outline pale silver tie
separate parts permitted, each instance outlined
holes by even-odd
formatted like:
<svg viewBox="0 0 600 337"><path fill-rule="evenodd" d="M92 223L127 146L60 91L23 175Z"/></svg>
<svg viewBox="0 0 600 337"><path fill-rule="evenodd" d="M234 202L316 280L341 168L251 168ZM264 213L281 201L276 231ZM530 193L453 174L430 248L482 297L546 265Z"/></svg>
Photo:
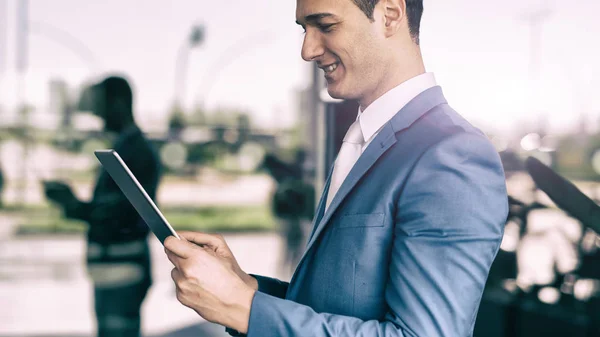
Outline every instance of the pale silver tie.
<svg viewBox="0 0 600 337"><path fill-rule="evenodd" d="M350 171L362 153L362 147L364 144L364 140L359 121L357 120L351 125L346 134L334 165L334 167L328 193L326 205L326 210L327 210L331 202Z"/></svg>

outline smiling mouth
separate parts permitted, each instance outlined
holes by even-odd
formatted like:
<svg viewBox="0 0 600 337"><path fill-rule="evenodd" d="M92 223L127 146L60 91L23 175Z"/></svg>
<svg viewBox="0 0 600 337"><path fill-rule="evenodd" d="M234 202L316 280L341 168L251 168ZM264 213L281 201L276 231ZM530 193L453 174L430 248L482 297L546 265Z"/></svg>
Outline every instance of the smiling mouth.
<svg viewBox="0 0 600 337"><path fill-rule="evenodd" d="M325 73L325 74L329 74L336 70L338 67L339 63L335 63L328 66L322 67L322 68Z"/></svg>

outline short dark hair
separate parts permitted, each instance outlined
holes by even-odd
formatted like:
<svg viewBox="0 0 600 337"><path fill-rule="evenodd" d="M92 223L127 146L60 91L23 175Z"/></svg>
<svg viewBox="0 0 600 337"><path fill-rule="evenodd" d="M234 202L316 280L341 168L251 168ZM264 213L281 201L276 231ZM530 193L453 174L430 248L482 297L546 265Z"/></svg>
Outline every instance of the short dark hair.
<svg viewBox="0 0 600 337"><path fill-rule="evenodd" d="M115 98L121 99L131 108L133 104L133 95L131 87L126 79L120 76L111 76L106 78L98 84L103 89L104 99L109 101Z"/></svg>
<svg viewBox="0 0 600 337"><path fill-rule="evenodd" d="M406 9L409 27L410 35L417 45L419 44L420 23L423 11L423 0L406 0ZM377 4L380 0L352 0L365 14L370 20L374 20L373 15L374 9Z"/></svg>

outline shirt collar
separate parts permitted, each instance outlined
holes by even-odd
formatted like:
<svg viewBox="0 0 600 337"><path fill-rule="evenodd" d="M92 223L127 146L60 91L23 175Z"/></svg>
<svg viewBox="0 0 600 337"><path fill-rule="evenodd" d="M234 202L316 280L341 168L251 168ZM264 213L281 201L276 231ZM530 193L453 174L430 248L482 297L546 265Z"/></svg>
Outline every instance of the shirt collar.
<svg viewBox="0 0 600 337"><path fill-rule="evenodd" d="M409 102L424 91L437 85L434 74L432 73L424 73L410 79L393 88L378 98L363 111L359 106L357 120L359 121L365 142L369 142L381 127L386 123Z"/></svg>

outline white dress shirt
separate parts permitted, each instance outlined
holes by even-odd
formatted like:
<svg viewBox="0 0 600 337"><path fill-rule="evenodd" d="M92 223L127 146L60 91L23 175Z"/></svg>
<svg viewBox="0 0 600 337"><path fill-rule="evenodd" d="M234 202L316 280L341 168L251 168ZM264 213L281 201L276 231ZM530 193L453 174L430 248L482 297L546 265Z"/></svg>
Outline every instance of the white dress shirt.
<svg viewBox="0 0 600 337"><path fill-rule="evenodd" d="M432 73L424 73L408 80L393 88L378 98L363 111L360 106L357 118L359 121L365 142L362 148L363 152L385 124L408 103L422 92L437 85L434 74Z"/></svg>
<svg viewBox="0 0 600 337"><path fill-rule="evenodd" d="M351 145L356 145L360 146L360 144L343 144L336 159L326 202L326 210L327 210L336 193L357 160L386 123L407 104L422 92L437 85L433 73L424 73L408 80L393 88L378 98L363 111L360 106L359 109L357 119L363 137L364 143L360 148L350 149ZM349 128L345 138L351 133Z"/></svg>

